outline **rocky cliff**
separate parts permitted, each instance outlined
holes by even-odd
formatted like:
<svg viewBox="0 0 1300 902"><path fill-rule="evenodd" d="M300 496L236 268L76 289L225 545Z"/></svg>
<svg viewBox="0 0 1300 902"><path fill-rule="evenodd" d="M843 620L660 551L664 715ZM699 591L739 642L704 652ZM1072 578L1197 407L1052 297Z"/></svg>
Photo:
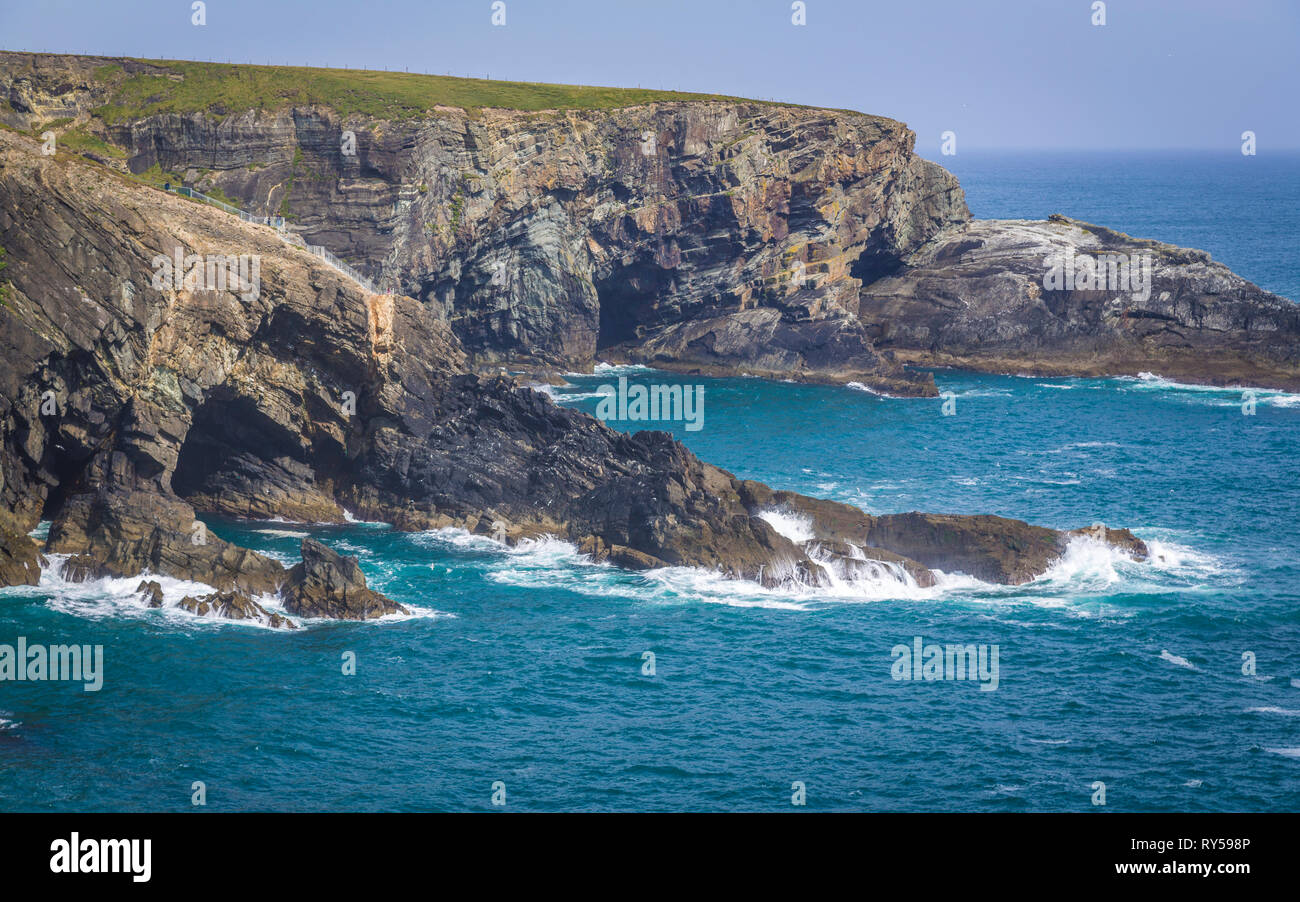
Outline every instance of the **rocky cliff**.
<svg viewBox="0 0 1300 902"><path fill-rule="evenodd" d="M856 316L859 288L889 272L937 232L969 219L962 194L951 174L913 154L914 135L899 122L869 115L740 101L658 99L627 106L533 110L439 105L434 97L415 116L348 112L353 94L257 101L266 108L238 109L226 83L282 70L0 53L0 120L25 131L51 122L103 163L134 173L166 173L263 214L285 213L307 241L324 245L383 285L421 300L449 324L476 365L503 362L564 370L589 368L595 359L631 359L673 368L833 381L854 380L903 394L935 394L931 378L908 372L876 350ZM516 96L488 83L486 104ZM436 95L453 80L433 80L426 89Z"/></svg>
<svg viewBox="0 0 1300 902"><path fill-rule="evenodd" d="M958 566L997 581L1022 582L1043 571L1064 547L1068 533L990 517L868 516L853 508L772 491L704 463L665 433L622 434L507 379L470 373L461 343L436 304L403 295L371 295L269 229L154 188L74 153L44 154L38 140L0 130L0 233L8 255L5 302L0 309L1 582L34 582L44 555L56 555L69 579L156 573L207 582L217 593L181 601L198 612L277 622L255 599L276 592L298 616L371 617L401 609L367 588L356 564L304 543L303 563L287 571L279 562L223 541L206 529L204 514L339 522L347 510L409 530L449 525L510 537L559 534L597 558L639 568L674 564L708 568L771 585L817 585L872 565L902 568L921 585L933 578L929 568ZM814 537L795 540L777 533L761 515L776 505L808 515ZM259 284L216 283L211 261L257 256ZM1098 536L1144 556L1142 544L1116 530ZM43 550L25 535L43 518L53 521ZM161 276L178 253L186 263L184 278Z"/></svg>

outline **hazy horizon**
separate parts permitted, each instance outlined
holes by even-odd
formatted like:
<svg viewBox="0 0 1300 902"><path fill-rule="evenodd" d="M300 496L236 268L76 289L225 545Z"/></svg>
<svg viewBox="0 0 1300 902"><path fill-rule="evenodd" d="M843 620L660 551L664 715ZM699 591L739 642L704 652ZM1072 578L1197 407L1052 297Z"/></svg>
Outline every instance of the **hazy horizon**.
<svg viewBox="0 0 1300 902"><path fill-rule="evenodd" d="M1300 128L1289 93L1300 80L1300 6L1277 0L1230 4L1201 0L1106 3L1104 25L1095 25L1092 0L1009 0L993 5L943 0L869 9L841 0L804 0L801 26L788 0L693 2L663 0L652 7L603 5L592 0L507 0L503 6L484 0L438 6L407 0L360 4L341 0L291 0L273 5L249 0L207 0L203 26L194 25L191 0L139 0L128 15L93 0L54 0L0 9L0 30L7 50L413 72L503 80L690 91L855 110L904 121L916 132L918 153L939 158L944 132L955 132L957 152L1028 150L1221 150L1239 152L1243 131L1255 132L1258 154L1300 149Z"/></svg>

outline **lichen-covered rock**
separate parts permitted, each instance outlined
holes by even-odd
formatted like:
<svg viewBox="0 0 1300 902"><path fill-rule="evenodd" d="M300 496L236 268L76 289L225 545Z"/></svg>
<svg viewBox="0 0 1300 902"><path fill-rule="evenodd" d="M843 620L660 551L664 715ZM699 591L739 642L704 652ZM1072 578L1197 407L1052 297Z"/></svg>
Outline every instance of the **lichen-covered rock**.
<svg viewBox="0 0 1300 902"><path fill-rule="evenodd" d="M355 557L343 556L314 540L304 539L301 547L302 561L290 569L287 580L280 592L286 609L292 613L306 617L324 617L346 620L367 620L391 614L410 614L408 609L366 586L365 578Z"/></svg>

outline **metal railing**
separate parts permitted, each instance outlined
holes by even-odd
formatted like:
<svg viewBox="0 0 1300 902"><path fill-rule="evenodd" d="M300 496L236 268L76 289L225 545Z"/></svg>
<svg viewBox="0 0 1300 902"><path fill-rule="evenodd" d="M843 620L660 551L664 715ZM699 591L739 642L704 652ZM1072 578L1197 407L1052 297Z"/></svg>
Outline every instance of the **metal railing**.
<svg viewBox="0 0 1300 902"><path fill-rule="evenodd" d="M324 246L308 244L300 235L286 231L284 216L256 216L224 202L187 187L166 185L165 189L217 207L246 221L255 224L266 225L276 229L282 240L301 248L318 257L328 265L354 281L368 292L374 294L389 294L378 291L371 280L327 250Z"/></svg>
<svg viewBox="0 0 1300 902"><path fill-rule="evenodd" d="M279 216L256 216L238 208L188 187L166 185L167 190L186 196L217 207L242 219L247 222L269 226L275 228L279 231L283 231L285 223L284 218Z"/></svg>

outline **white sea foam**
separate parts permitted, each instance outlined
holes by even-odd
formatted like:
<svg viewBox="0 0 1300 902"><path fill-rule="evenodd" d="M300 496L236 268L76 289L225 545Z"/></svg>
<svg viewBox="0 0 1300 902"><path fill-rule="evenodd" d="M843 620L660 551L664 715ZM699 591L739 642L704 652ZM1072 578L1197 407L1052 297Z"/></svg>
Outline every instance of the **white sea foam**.
<svg viewBox="0 0 1300 902"><path fill-rule="evenodd" d="M384 526L386 527L392 525L384 521L378 521L362 520L355 517L351 512L342 508L345 522L352 524L379 526Z"/></svg>
<svg viewBox="0 0 1300 902"><path fill-rule="evenodd" d="M289 538L305 538L309 536L309 532L303 531L272 529L255 529L257 533L274 537Z"/></svg>
<svg viewBox="0 0 1300 902"><path fill-rule="evenodd" d="M566 376L573 375L613 375L641 373L654 371L652 367L636 364L611 364L603 362L597 362L593 368L593 374L565 374Z"/></svg>
<svg viewBox="0 0 1300 902"><path fill-rule="evenodd" d="M863 392L877 397L896 400L916 400L913 397L898 395L871 388L860 382L853 381L848 383L844 387L854 390ZM929 398L921 400L934 400Z"/></svg>
<svg viewBox="0 0 1300 902"><path fill-rule="evenodd" d="M1264 751L1290 758L1300 758L1300 747L1265 747Z"/></svg>
<svg viewBox="0 0 1300 902"><path fill-rule="evenodd" d="M811 523L811 517L779 509L770 509L759 513L758 517L764 520L779 534L797 544L814 539L815 535Z"/></svg>
<svg viewBox="0 0 1300 902"><path fill-rule="evenodd" d="M49 565L41 571L38 590L49 596L48 604L51 609L72 615L96 620L122 617L137 618L155 617L177 624L189 625L215 622L267 628L265 624L248 621L236 621L199 616L176 606L186 596L197 597L214 593L217 589L204 583L145 573L124 578L109 577L78 582L67 581L61 574L62 565L70 556L59 554L47 555ZM136 591L142 581L157 581L163 593L163 608L149 609L147 600Z"/></svg>
<svg viewBox="0 0 1300 902"><path fill-rule="evenodd" d="M1067 591L1075 599L1093 595L1110 595L1121 584L1125 594L1161 594L1173 589L1194 590L1222 588L1239 578L1240 573L1213 556L1175 542L1144 537L1151 555L1147 561L1136 561L1122 549L1085 535L1072 537L1063 555L1040 577L1028 585L1035 588Z"/></svg>
<svg viewBox="0 0 1300 902"><path fill-rule="evenodd" d="M1274 714L1284 716L1300 716L1300 710L1292 709L1288 709L1276 706L1258 706L1245 709L1247 713Z"/></svg>
<svg viewBox="0 0 1300 902"><path fill-rule="evenodd" d="M1194 403L1225 407L1240 406L1244 393L1251 392L1259 405L1287 408L1300 406L1300 395L1283 391L1242 385L1226 386L1204 385L1178 382L1149 372L1142 372L1136 377L1117 377L1114 381L1121 383L1123 391L1157 391L1169 393L1173 397L1182 396L1184 400Z"/></svg>
<svg viewBox="0 0 1300 902"><path fill-rule="evenodd" d="M1178 666L1194 670L1200 669L1185 658L1171 653L1167 650L1162 650L1159 657L1163 660Z"/></svg>

